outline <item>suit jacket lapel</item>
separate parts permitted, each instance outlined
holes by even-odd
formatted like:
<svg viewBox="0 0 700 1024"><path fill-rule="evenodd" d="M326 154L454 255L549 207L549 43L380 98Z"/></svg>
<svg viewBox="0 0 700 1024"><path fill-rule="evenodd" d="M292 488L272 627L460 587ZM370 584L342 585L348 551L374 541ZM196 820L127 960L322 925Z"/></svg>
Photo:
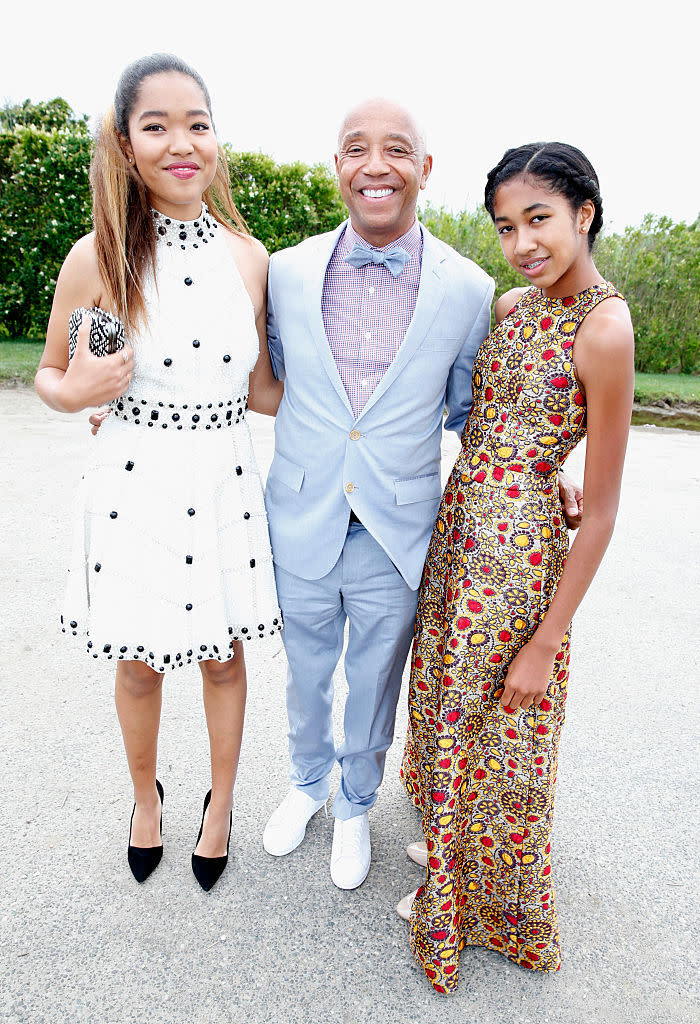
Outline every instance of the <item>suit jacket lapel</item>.
<svg viewBox="0 0 700 1024"><path fill-rule="evenodd" d="M358 420L367 413L382 396L414 354L425 338L443 300L445 287L440 275L440 264L444 261L445 257L439 244L423 226L423 248L420 279L416 304L413 316L400 347L388 369L359 415Z"/></svg>
<svg viewBox="0 0 700 1024"><path fill-rule="evenodd" d="M324 281L328 263L346 223L345 221L336 231L323 236L314 250L304 277L304 304L311 334L316 345L321 362L335 390L354 420L354 414L331 351L324 325L321 306Z"/></svg>

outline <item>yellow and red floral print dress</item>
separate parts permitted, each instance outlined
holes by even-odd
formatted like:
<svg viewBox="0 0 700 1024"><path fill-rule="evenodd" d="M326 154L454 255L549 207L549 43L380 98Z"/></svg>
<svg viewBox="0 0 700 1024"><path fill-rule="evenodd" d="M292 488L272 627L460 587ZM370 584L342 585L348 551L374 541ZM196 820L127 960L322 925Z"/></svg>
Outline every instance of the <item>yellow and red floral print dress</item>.
<svg viewBox="0 0 700 1024"><path fill-rule="evenodd" d="M569 546L558 493L557 470L586 431L586 409L571 356L576 330L588 312L606 298L620 294L606 282L564 299L549 299L531 287L485 341L475 360L473 376L474 404L462 437L462 448L444 492L427 557L419 599L409 696L409 726L401 773L408 794L422 813L429 858L425 882L414 901L410 926L412 951L438 992L448 992L457 985L460 949L476 944L499 952L525 968L551 971L560 968L560 949L550 865L550 838L559 736L564 720L570 641L568 632L558 653L546 697L538 708L507 713L498 701L510 660L535 632L555 592Z"/></svg>

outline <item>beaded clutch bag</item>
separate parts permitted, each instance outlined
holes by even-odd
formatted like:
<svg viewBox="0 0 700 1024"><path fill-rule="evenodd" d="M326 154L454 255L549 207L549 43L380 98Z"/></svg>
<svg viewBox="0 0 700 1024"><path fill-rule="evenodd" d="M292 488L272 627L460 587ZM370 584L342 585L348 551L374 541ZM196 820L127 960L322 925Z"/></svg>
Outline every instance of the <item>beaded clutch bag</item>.
<svg viewBox="0 0 700 1024"><path fill-rule="evenodd" d="M73 357L77 344L78 331L84 315L88 314L90 318L90 325L89 348L93 354L100 357L105 355L112 354L123 348L126 340L124 325L116 316L98 307L87 308L79 307L72 312L69 318L69 360Z"/></svg>

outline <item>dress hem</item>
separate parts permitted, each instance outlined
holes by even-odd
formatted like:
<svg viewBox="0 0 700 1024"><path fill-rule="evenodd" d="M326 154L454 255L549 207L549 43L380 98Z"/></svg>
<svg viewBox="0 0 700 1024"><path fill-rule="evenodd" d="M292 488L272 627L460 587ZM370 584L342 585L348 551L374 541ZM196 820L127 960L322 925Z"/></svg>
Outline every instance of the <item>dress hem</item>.
<svg viewBox="0 0 700 1024"><path fill-rule="evenodd" d="M95 659L107 661L141 661L157 672L165 672L168 668L177 669L193 663L209 660L224 662L231 660L235 653L233 648L234 642L273 637L280 633L283 627L280 614L279 620L275 619L271 625L259 624L254 627L229 627L229 634L226 640L197 645L177 652L164 653L157 657L153 651L146 651L146 645L128 645L90 640L90 631L78 629L77 624L61 625L62 633L86 640L86 652Z"/></svg>

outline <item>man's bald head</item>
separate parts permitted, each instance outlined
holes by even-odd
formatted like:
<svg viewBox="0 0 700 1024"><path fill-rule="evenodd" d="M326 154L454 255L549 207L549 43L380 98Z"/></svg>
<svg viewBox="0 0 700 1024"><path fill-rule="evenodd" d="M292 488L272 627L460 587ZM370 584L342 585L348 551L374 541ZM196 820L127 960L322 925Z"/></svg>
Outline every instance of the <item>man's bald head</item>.
<svg viewBox="0 0 700 1024"><path fill-rule="evenodd" d="M348 208L353 229L366 241L375 246L385 246L410 230L416 219L416 205L419 191L425 187L432 165L432 158L426 151L425 140L412 115L400 104L384 98L365 100L348 112L341 125L335 161L341 195Z"/></svg>
<svg viewBox="0 0 700 1024"><path fill-rule="evenodd" d="M351 134L360 130L362 126L370 122L380 122L402 127L403 131L412 144L418 159L422 162L427 154L427 148L424 133L414 117L406 108L397 102L383 97L375 97L363 101L348 111L342 121L338 132L337 149L338 154L342 151L344 140Z"/></svg>

